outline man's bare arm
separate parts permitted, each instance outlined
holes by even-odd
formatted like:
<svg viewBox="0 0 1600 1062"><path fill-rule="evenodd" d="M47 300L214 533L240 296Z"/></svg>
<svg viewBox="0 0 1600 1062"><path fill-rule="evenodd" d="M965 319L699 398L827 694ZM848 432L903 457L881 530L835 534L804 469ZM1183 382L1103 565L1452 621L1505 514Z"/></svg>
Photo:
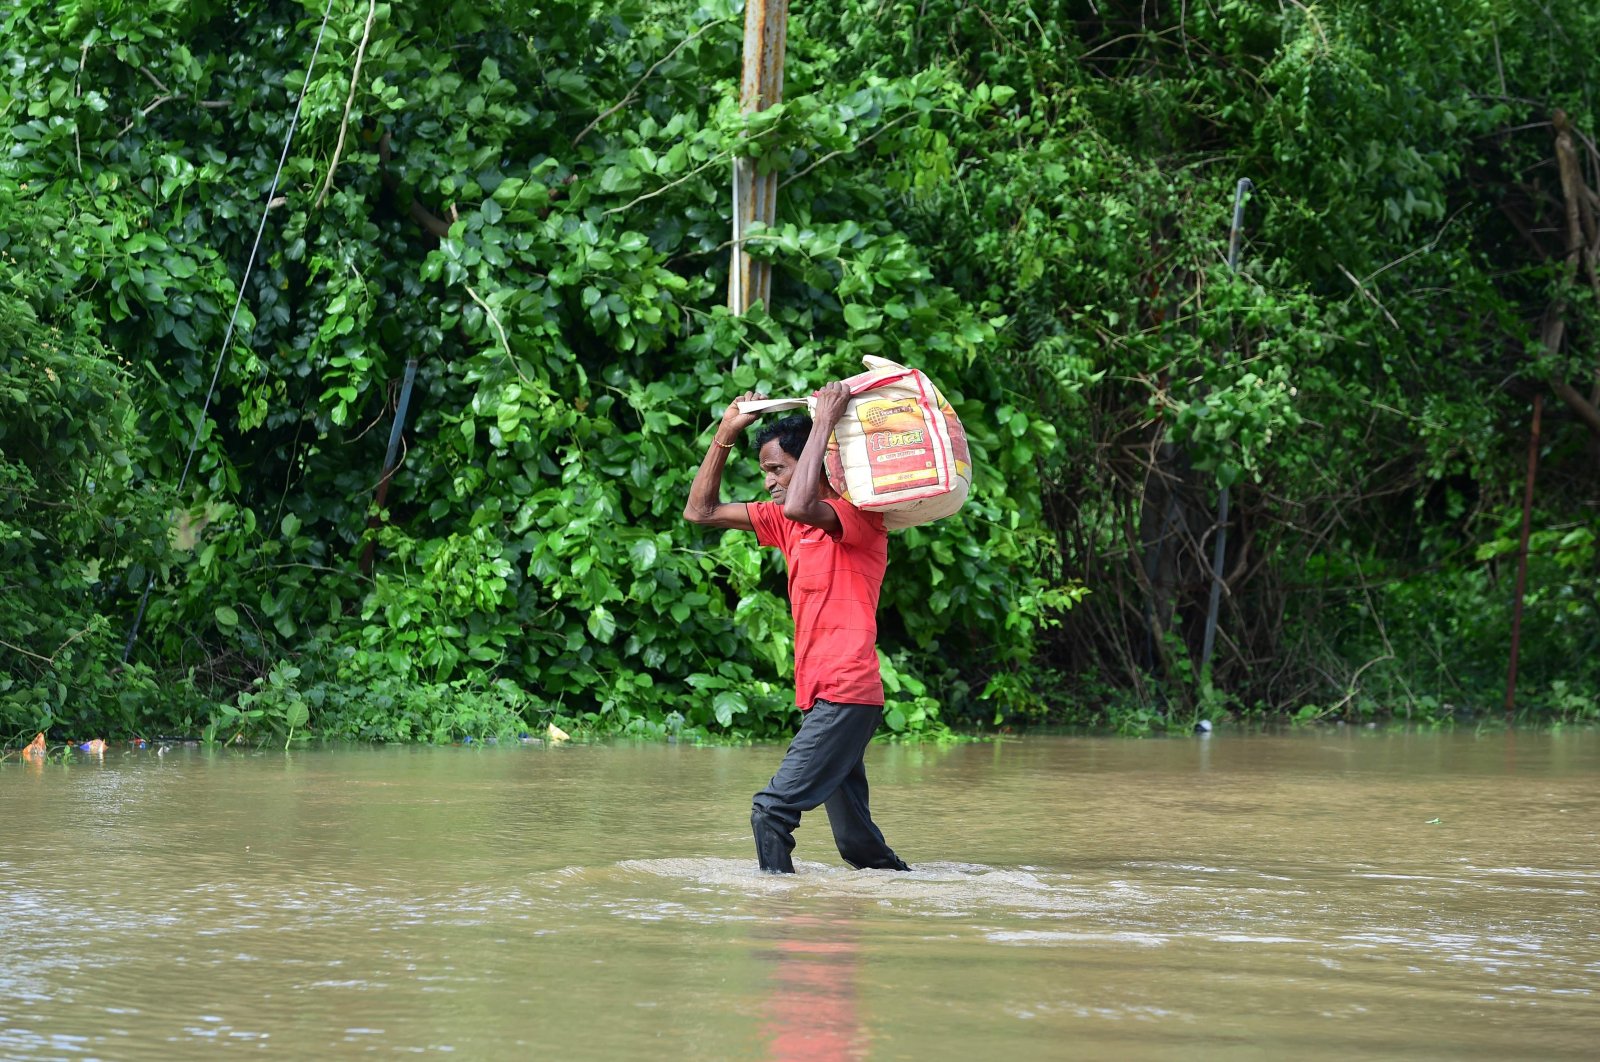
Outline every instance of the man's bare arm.
<svg viewBox="0 0 1600 1062"><path fill-rule="evenodd" d="M836 510L823 499L825 478L823 465L829 439L850 397L849 386L835 380L817 391L811 432L794 471L784 502L784 513L789 519L819 528L836 537L842 532L842 524Z"/></svg>
<svg viewBox="0 0 1600 1062"><path fill-rule="evenodd" d="M683 515L690 523L726 529L755 530L745 503L726 503L721 500L721 479L728 455L746 428L757 419L755 414L740 413L737 407L739 401L760 400L765 397L755 392L748 392L730 404L718 426L691 486L688 500Z"/></svg>

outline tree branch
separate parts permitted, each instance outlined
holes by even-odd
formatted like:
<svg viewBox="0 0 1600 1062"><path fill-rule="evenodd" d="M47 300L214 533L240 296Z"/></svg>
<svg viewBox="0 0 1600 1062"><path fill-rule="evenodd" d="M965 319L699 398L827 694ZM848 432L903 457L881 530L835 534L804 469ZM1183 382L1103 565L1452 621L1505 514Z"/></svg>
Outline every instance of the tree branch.
<svg viewBox="0 0 1600 1062"><path fill-rule="evenodd" d="M1375 306L1382 313L1384 317L1396 330L1401 329L1396 320L1383 304L1347 269L1341 263L1335 262L1336 266L1339 270L1355 287L1358 292Z"/></svg>
<svg viewBox="0 0 1600 1062"><path fill-rule="evenodd" d="M76 632L59 645L53 653L47 657L6 641L0 640L1 645L32 658L53 666L57 658L66 648L92 630L94 625L93 624Z"/></svg>
<svg viewBox="0 0 1600 1062"><path fill-rule="evenodd" d="M514 367L515 361L503 327L498 317L493 310L475 291L470 285L464 285L465 290L475 303L482 308L493 325L507 356L512 359Z"/></svg>
<svg viewBox="0 0 1600 1062"><path fill-rule="evenodd" d="M1583 396L1578 390L1565 381L1558 378L1552 381L1552 388L1573 413L1578 416L1595 436L1600 437L1600 409Z"/></svg>
<svg viewBox="0 0 1600 1062"><path fill-rule="evenodd" d="M1589 191L1582 181L1570 120L1564 111L1558 108L1553 114L1553 123L1557 131L1555 147L1565 206L1567 252L1565 258L1565 273L1568 284L1575 281L1580 262L1585 266L1593 293L1600 299L1600 275L1596 272L1595 258L1600 249L1600 233L1594 233L1595 223L1592 214L1586 217L1584 194ZM1600 408L1565 380L1558 376L1552 379L1551 388L1596 437L1600 439ZM1553 356L1559 353L1565 329L1566 301L1558 300L1548 311L1541 338L1547 351Z"/></svg>
<svg viewBox="0 0 1600 1062"><path fill-rule="evenodd" d="M822 156L804 169L782 181L778 186L780 190L836 157L859 150L883 133L911 117L916 112L909 112L885 124L864 139L846 149L839 149Z"/></svg>
<svg viewBox="0 0 1600 1062"><path fill-rule="evenodd" d="M663 65L669 61L683 48L714 27L729 20L725 19L717 19L704 25L693 34L683 39L665 56L650 67L628 91L620 101L597 116L571 141L574 148L604 120L633 101L639 88Z"/></svg>
<svg viewBox="0 0 1600 1062"><path fill-rule="evenodd" d="M346 138L350 114L357 89L359 77L376 12L376 0L369 0L369 9L360 43L356 55L349 89L334 153L323 185L315 204L315 208L320 210L327 199Z"/></svg>
<svg viewBox="0 0 1600 1062"><path fill-rule="evenodd" d="M428 210L413 195L409 195L406 209L410 217L426 231L441 240L448 237L450 224ZM380 161L380 175L386 186L398 194L402 189L402 183L389 170L389 164L392 158L392 151L389 132L385 131L380 138L378 144L378 153Z"/></svg>
<svg viewBox="0 0 1600 1062"><path fill-rule="evenodd" d="M1348 682L1348 693L1339 701L1328 708L1325 712L1319 713L1319 717L1333 714L1337 712L1357 694L1356 684L1361 674L1376 664L1385 661L1395 659L1394 653L1385 653L1368 661L1354 672Z"/></svg>
<svg viewBox="0 0 1600 1062"><path fill-rule="evenodd" d="M688 181L711 166L726 162L732 158L731 154L719 154L683 176L635 199L620 207L612 208L603 212L602 216L606 216L627 211L638 204L662 194L671 189Z"/></svg>
<svg viewBox="0 0 1600 1062"><path fill-rule="evenodd" d="M157 89L160 92L165 95L171 95L171 89L164 83L145 66L140 66L139 71L146 76Z"/></svg>
<svg viewBox="0 0 1600 1062"><path fill-rule="evenodd" d="M1569 119L1562 109L1554 111L1554 124L1557 131L1555 146L1559 175L1564 200L1566 227L1566 262L1570 280L1575 275L1586 245L1582 224L1581 177Z"/></svg>
<svg viewBox="0 0 1600 1062"><path fill-rule="evenodd" d="M147 117L160 106L176 97L169 95L164 95L158 97L140 111L138 117L130 118L117 134L118 139L125 135L136 125L139 118Z"/></svg>

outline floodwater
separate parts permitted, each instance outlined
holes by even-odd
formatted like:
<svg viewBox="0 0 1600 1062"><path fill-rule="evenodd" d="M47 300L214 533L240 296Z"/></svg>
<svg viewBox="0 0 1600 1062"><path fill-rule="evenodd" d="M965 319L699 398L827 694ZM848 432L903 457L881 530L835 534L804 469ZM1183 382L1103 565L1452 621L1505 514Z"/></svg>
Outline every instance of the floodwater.
<svg viewBox="0 0 1600 1062"><path fill-rule="evenodd" d="M102 762L0 766L0 1059L165 1059L267 1051L285 1059L411 1054L550 1059L1595 1058L1600 1043L1600 734L1334 732L1140 741L1049 736L952 747L873 747L868 758L879 825L915 872L852 871L839 865L820 809L802 825L795 878L758 876L747 831L749 797L772 773L782 749L605 746L242 752L113 752Z"/></svg>

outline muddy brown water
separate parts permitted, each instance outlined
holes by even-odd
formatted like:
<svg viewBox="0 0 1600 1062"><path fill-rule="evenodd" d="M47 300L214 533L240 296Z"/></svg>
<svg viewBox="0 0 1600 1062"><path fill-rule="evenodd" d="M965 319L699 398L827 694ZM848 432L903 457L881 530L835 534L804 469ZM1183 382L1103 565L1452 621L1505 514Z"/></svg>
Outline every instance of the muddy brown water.
<svg viewBox="0 0 1600 1062"><path fill-rule="evenodd" d="M868 757L878 821L914 873L858 872L839 866L820 810L801 827L797 877L758 876L748 836L748 796L770 776L782 749L600 746L254 752L114 751L102 762L0 766L0 1058L161 1059L264 1052L292 1059L407 1054L556 1059L1596 1058L1600 1046L1600 735L1341 732L1140 741L1054 737L940 748L873 747Z"/></svg>

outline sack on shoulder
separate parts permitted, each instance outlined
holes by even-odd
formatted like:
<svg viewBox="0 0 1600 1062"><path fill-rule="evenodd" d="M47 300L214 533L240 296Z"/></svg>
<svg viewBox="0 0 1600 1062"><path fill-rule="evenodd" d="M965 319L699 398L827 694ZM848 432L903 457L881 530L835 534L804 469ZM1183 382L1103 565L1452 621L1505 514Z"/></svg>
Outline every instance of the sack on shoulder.
<svg viewBox="0 0 1600 1062"><path fill-rule="evenodd" d="M860 509L880 512L889 530L918 525L955 514L967 498L971 478L970 453L965 433L952 407L925 373L882 358L865 356L868 371L844 380L852 396L830 439L824 466L831 486L843 498ZM806 407L814 412L815 397L740 402L740 411L750 413Z"/></svg>

